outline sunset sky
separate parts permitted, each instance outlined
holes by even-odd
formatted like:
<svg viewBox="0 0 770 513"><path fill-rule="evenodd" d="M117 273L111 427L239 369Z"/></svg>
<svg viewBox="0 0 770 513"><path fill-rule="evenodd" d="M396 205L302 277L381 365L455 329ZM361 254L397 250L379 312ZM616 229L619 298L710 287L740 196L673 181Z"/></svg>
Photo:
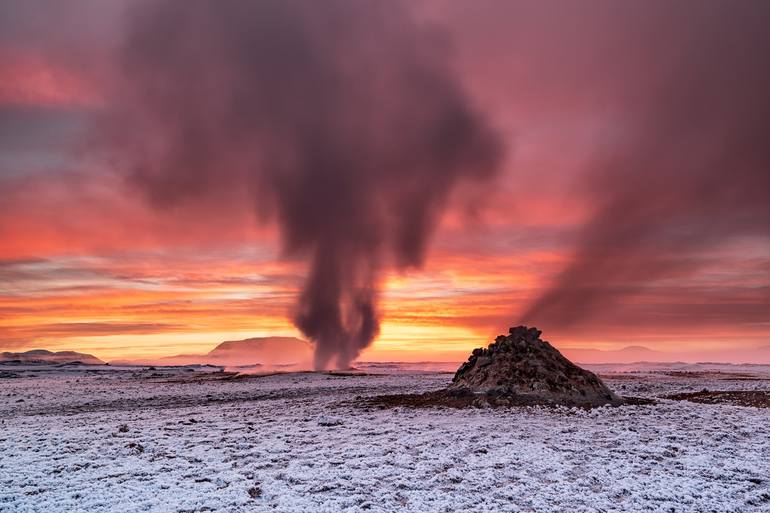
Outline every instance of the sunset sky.
<svg viewBox="0 0 770 513"><path fill-rule="evenodd" d="M768 64L770 10L766 2L632 2L446 1L407 3L397 9L376 2L347 11L355 2L334 1L321 16L322 2L289 2L287 28L252 40L248 16L273 16L276 11L248 9L239 25L250 37L223 36L208 24L218 2L0 1L0 351L39 349L85 351L105 360L206 352L222 341L273 335L303 335L293 322L315 252L347 235L342 227L306 251L258 181L235 171L252 155L243 148L279 147L291 127L247 123L234 127L215 105L255 95L265 75L234 69L277 34L292 38L293 15L303 15L297 30L312 32L320 62L345 62L352 79L321 68L347 87L323 111L357 125L365 118L375 123L361 145L369 158L423 136L445 107L470 119L461 139L467 153L452 147L416 160L436 169L419 176L415 203L427 206L424 249L405 261L386 234L410 226L411 205L400 201L414 186L371 181L371 201L382 201L371 246L354 246L355 290L372 288L381 324L378 336L359 359L461 361L468 352L519 322L537 325L558 348L617 349L632 345L702 357L770 346L770 71ZM347 40L327 42L326 21L337 15L366 34L355 53ZM161 73L185 112L161 113L167 100L148 106L148 92ZM194 135L216 140L184 145L192 154L178 156L179 147L164 144L179 116ZM435 86L436 115L400 76L424 72ZM301 105L311 110L333 94L301 76ZM124 157L128 150L159 157L150 176ZM280 52L267 63L278 71L312 68ZM329 202L306 207L310 218L332 207L342 186L318 193ZM169 25L190 30L168 35L159 19L178 8ZM191 184L184 164L207 166ZM352 225L351 240L368 231L364 221ZM403 33L409 39L409 58L397 43ZM394 158L382 172L391 174L403 159ZM465 166L489 167L489 172L467 173ZM239 45L237 58L228 53L232 40ZM357 97L360 86L380 92ZM242 76L257 84L242 91ZM457 181L443 182L450 167ZM178 200L176 189L194 190Z"/></svg>

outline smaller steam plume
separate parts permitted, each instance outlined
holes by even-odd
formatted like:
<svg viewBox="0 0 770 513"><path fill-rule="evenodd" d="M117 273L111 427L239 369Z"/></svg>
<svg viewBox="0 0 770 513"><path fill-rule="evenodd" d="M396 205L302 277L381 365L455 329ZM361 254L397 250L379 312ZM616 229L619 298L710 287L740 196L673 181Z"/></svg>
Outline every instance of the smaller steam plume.
<svg viewBox="0 0 770 513"><path fill-rule="evenodd" d="M243 190L250 191L259 218L279 225L286 256L308 259L310 268L293 316L296 326L316 343L315 367L345 367L379 334L378 283L382 266L408 267L422 264L428 239L453 191L462 182L487 180L496 173L501 157L501 144L486 122L472 107L450 65L445 35L419 24L400 1L230 0L224 3L199 0L164 0L134 4L121 50L115 56L118 72L100 129L111 153L154 204L163 207L179 204L200 205L202 217L212 198L222 201Z"/></svg>
<svg viewBox="0 0 770 513"><path fill-rule="evenodd" d="M522 321L552 327L569 327L588 319L657 280L685 275L698 268L700 253L726 244L738 237L757 237L765 239L770 235L770 94L770 67L766 64L770 45L770 5L764 2L719 3L707 2L698 4L696 13L682 5L659 10L649 29L620 54L645 57L637 66L644 71L646 87L636 87L625 99L629 121L621 137L596 157L586 189L597 206L595 215L583 229L581 238L572 260L549 288L523 313Z"/></svg>

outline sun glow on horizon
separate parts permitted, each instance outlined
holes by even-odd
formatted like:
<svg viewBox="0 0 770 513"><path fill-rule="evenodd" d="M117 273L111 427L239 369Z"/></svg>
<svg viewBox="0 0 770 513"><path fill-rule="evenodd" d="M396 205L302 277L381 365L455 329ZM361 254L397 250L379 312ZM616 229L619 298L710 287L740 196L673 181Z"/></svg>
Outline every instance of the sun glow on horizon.
<svg viewBox="0 0 770 513"><path fill-rule="evenodd" d="M373 293L381 322L379 336L359 356L364 359L457 359L518 323L545 291L556 291L540 305L553 325L539 325L545 338L564 350L617 350L638 345L657 351L710 355L770 348L770 243L768 239L767 144L748 127L764 113L766 92L752 76L764 76L764 69L742 68L765 57L758 45L741 46L743 31L721 32L705 59L683 59L701 79L698 95L689 94L692 77L683 75L677 51L700 48L685 43L688 30L668 32L671 12L659 14L663 39L649 38L634 9L600 10L573 27L576 11L541 17L549 8L517 8L538 30L520 27L522 40L509 37L510 27L495 17L476 25L471 21L485 13L440 3L428 9L456 43L456 54L444 70L442 49L430 62L409 61L406 70L441 71L441 86L402 109L398 100L416 93L410 81L381 106L368 81L353 81L349 91L360 91L369 101L335 103L345 115L329 117L325 110L307 126L322 125L320 142L344 156L333 163L356 160L348 175L369 171L379 181L347 206L383 221L411 212L401 201L424 213L413 267L395 270L399 248L389 232L411 227L408 222L373 230L376 251L356 263L371 266ZM296 252L290 251L278 211L239 170L255 170L251 140L270 130L245 128L237 115L228 130L209 129L232 114L228 101L241 95L243 81L258 83L261 76L240 68L239 54L200 55L187 60L188 45L180 44L161 68L143 60L147 77L168 73L168 102L197 91L177 87L171 64L193 62L207 70L204 101L193 95L180 111L196 111L178 132L165 132L180 119L146 106L154 80L131 85L115 62L125 56L112 53L122 34L123 10L117 4L94 6L87 26L62 10L61 34L41 25L35 10L20 10L0 48L0 351L41 349L83 351L108 360L204 353L223 341L274 335L302 336L293 323L320 227L299 230L307 239ZM362 137L361 153L386 145L378 162L410 145L391 144L402 128L410 141L422 142L420 108L446 89L451 113L482 117L502 151L490 153L496 172L493 180L470 173L466 182L439 187L454 161L474 160L485 144L459 156L451 149L461 143L419 145L426 155L443 154L430 177L419 174L430 158L418 161L394 185L350 148ZM168 153L167 180L159 180L155 196L146 194L130 163L102 156L97 119L118 113L117 131L134 115L150 137L132 127L125 132L149 154ZM164 146L190 150L210 151L210 168L199 184L187 182L193 166ZM368 229L350 230L343 220L333 225L331 242L348 236L354 244ZM316 206L314 168L305 166L315 190L286 205ZM443 110L423 112L428 127L445 127ZM736 73L712 74L721 67L708 65L718 48L726 52L718 63ZM288 97L282 117L316 108L312 101L299 110ZM375 75L386 84L403 69L395 59L390 74ZM704 130L689 131L689 122L702 114ZM286 79L299 88L309 83L293 72ZM360 74L329 69L342 82ZM398 173L411 150L388 165ZM336 284L347 285L365 273L351 272ZM382 206L376 201L385 186L393 188ZM200 144L174 146L188 135ZM303 70L301 61L276 71ZM321 248L340 257L337 243ZM735 164L728 174L714 162ZM428 142L448 136L431 130ZM453 172L464 175L472 166L459 165ZM355 53L363 70L371 60ZM233 139L249 141L230 152ZM233 49L233 45L215 44L210 50ZM734 6L731 14L754 17ZM142 100L128 105L129 91ZM343 137L326 137L339 128ZM635 30L614 30L632 23ZM608 50L608 36L618 45Z"/></svg>

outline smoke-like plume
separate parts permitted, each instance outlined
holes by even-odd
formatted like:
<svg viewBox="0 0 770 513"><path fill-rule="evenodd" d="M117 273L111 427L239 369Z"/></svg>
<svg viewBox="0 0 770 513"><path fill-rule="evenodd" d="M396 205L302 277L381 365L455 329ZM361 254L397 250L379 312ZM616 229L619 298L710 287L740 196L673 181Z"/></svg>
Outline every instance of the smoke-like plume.
<svg viewBox="0 0 770 513"><path fill-rule="evenodd" d="M310 268L294 314L295 325L316 343L315 367L347 366L378 333L377 293L379 273L384 265L420 266L429 236L455 187L461 182L486 180L496 173L501 155L500 142L484 120L471 106L450 65L445 36L416 22L402 3L391 1L229 0L166 0L141 3L132 10L126 38L115 63L121 71L109 98L101 129L117 160L158 206L209 201L214 197L222 201L243 190L249 190L261 219L278 222L286 256L308 258Z"/></svg>
<svg viewBox="0 0 770 513"><path fill-rule="evenodd" d="M521 321L554 327L570 326L588 319L657 281L688 274L698 267L700 252L720 247L738 237L760 237L766 240L770 233L770 72L768 57L770 50L770 6L765 2L701 2L661 8L642 13L641 29L617 50L629 70L639 70L636 81L617 93L625 109L626 123L617 125L617 139L595 158L586 189L598 208L585 228L573 258L554 283L524 313Z"/></svg>

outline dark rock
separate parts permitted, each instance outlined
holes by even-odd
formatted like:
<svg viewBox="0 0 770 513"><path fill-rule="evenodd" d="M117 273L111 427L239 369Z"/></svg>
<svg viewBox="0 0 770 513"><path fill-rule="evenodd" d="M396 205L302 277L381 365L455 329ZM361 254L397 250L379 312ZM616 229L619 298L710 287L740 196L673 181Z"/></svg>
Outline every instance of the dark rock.
<svg viewBox="0 0 770 513"><path fill-rule="evenodd" d="M492 359L488 356L483 356L476 359L475 367L481 368L486 366L492 363Z"/></svg>
<svg viewBox="0 0 770 513"><path fill-rule="evenodd" d="M508 337L500 335L488 348L475 348L469 360L460 366L452 381L450 390L464 390L493 399L496 404L554 404L576 406L598 406L608 404L617 405L623 402L596 375L573 364L547 342L540 339L541 331L535 328L518 326L510 328Z"/></svg>
<svg viewBox="0 0 770 513"><path fill-rule="evenodd" d="M125 447L129 449L135 454L140 454L144 453L144 448L141 444L134 442L129 442Z"/></svg>

